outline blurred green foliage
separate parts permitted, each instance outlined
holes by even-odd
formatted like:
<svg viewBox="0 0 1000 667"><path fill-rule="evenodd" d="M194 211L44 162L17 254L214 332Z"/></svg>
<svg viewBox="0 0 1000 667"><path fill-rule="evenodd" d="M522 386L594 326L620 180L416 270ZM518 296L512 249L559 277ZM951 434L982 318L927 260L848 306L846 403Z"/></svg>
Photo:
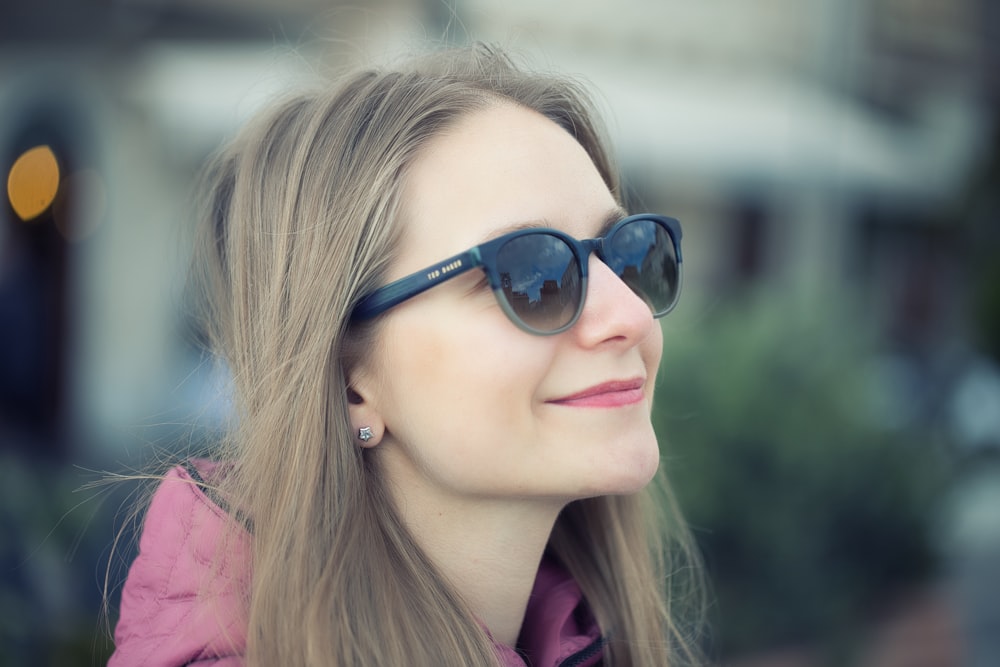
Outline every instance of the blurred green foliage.
<svg viewBox="0 0 1000 667"><path fill-rule="evenodd" d="M953 215L963 229L964 243L962 250L964 263L969 271L973 333L977 347L995 362L1000 363L1000 225L996 224L1000 216L1000 133L1000 110L993 109L992 136L981 162L957 200L957 209Z"/></svg>
<svg viewBox="0 0 1000 667"><path fill-rule="evenodd" d="M863 319L837 298L817 299L808 304L779 300L773 292L714 307L691 325L688 320L667 321L654 418L671 480L704 556L714 604L711 610L715 650L724 656L805 642L823 651L845 651L861 635L872 611L901 589L933 574L936 556L930 536L934 514L948 477L948 457L938 443L915 426L889 428L894 421L883 411L894 402L881 394L876 348Z"/></svg>

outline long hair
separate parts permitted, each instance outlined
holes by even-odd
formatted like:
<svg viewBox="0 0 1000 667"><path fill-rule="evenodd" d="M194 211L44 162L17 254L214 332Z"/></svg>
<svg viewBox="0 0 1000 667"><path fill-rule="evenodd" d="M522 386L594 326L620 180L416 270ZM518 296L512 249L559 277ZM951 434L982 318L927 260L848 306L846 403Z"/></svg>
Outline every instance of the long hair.
<svg viewBox="0 0 1000 667"><path fill-rule="evenodd" d="M354 440L348 416L349 370L370 350L379 321L352 326L349 316L359 297L382 282L399 238L400 189L408 168L428 141L471 112L504 101L540 112L570 133L586 150L612 193L620 200L619 183L587 96L573 83L520 70L503 53L482 46L425 56L396 71L361 71L332 88L288 98L245 128L211 163L192 276L200 288L203 323L211 345L232 373L236 417L217 454L230 465L217 491L252 524L252 584L246 595L247 665L492 665L497 661L489 636L408 533L391 503L380 472ZM603 630L610 636L606 664L644 666L675 664L690 643L673 626L666 596L665 527L683 532L682 523L650 519L648 493L630 497L597 498L571 503L558 518L549 546L576 577Z"/></svg>

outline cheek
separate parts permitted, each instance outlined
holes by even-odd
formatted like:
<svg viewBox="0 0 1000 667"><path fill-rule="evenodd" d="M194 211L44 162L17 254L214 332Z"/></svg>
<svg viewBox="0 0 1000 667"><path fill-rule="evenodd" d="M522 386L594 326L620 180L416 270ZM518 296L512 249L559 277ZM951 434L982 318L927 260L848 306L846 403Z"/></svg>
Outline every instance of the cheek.
<svg viewBox="0 0 1000 667"><path fill-rule="evenodd" d="M386 327L391 340L385 340L383 393L378 406L390 437L386 471L401 489L431 481L435 486L469 492L511 484L522 476L510 462L524 459L523 444L537 437L537 389L551 362L546 348L505 321L492 321L487 313L477 320L446 326L424 313L409 326L402 317L398 326Z"/></svg>
<svg viewBox="0 0 1000 667"><path fill-rule="evenodd" d="M527 337L504 320L500 321L489 312L455 321L444 314L422 312L419 317L406 315L387 323L383 345L383 418L397 437L419 447L444 445L449 433L458 431L481 438L501 428L508 421L529 417L536 388L546 371L548 362L543 347L524 344Z"/></svg>
<svg viewBox="0 0 1000 667"><path fill-rule="evenodd" d="M654 380L659 368L663 353L664 338L662 330L662 320L655 321L650 334L645 341L643 341L641 352L647 371L648 377Z"/></svg>

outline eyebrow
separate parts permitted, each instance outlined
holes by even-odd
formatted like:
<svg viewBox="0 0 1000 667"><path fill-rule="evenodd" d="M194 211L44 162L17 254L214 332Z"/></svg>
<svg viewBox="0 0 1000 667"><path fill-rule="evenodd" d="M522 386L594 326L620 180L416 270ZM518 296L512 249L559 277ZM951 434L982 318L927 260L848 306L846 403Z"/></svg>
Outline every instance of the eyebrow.
<svg viewBox="0 0 1000 667"><path fill-rule="evenodd" d="M481 239L476 245L478 245L513 232L528 229L533 229L541 227L554 227L550 221L543 218L544 219L529 220L506 225L494 230ZM603 216L602 221L596 236L602 236L619 221L626 217L629 214L620 206L616 206L611 209Z"/></svg>
<svg viewBox="0 0 1000 667"><path fill-rule="evenodd" d="M602 225L599 230L597 236L603 236L618 222L628 216L628 212L621 206L616 206L606 214Z"/></svg>

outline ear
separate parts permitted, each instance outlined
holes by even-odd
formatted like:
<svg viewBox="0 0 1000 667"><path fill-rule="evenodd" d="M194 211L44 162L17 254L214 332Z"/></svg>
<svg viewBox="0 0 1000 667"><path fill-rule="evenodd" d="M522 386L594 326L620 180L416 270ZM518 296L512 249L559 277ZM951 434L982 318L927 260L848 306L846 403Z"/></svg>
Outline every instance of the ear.
<svg viewBox="0 0 1000 667"><path fill-rule="evenodd" d="M359 447L369 448L374 447L380 443L385 433L385 425L373 401L374 394L368 383L360 379L347 387L348 409L352 431L352 437Z"/></svg>

